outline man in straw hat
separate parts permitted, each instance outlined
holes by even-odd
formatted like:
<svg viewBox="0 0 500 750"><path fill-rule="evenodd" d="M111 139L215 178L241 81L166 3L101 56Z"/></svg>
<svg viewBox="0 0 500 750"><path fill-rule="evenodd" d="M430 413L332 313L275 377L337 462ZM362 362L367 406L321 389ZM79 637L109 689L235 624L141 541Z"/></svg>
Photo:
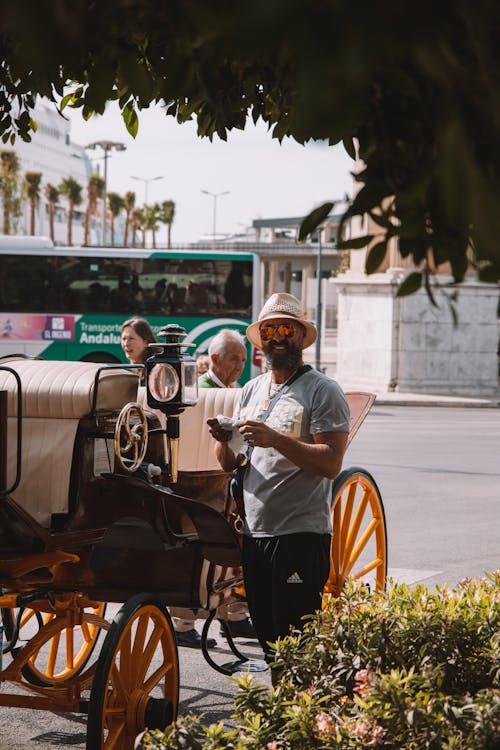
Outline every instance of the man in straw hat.
<svg viewBox="0 0 500 750"><path fill-rule="evenodd" d="M245 517L242 553L245 585L251 618L267 660L272 663L273 658L269 643L288 634L291 627L300 629L303 624L302 617L320 608L323 587L329 575L331 534L331 482L340 472L349 429L349 408L339 385L322 373L303 365L302 352L316 340L316 328L306 320L299 301L289 293L272 294L264 306L257 321L247 328L247 337L253 345L263 350L269 371L244 385L236 417L239 431L248 445L249 458L243 481ZM229 445L231 433L221 427L216 420L209 420L212 435L216 440L216 455L223 469L230 472L243 463L244 456L235 454ZM272 676L275 683L278 674L274 669Z"/></svg>

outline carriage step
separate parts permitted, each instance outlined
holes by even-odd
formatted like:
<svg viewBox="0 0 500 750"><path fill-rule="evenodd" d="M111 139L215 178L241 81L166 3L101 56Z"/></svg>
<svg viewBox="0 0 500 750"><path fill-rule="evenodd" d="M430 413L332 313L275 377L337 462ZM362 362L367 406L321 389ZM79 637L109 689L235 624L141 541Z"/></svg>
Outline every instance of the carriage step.
<svg viewBox="0 0 500 750"><path fill-rule="evenodd" d="M269 669L268 665L264 660L254 659L247 659L245 660L239 660L232 662L225 663L220 666L220 671L224 670L224 674L234 674L240 672L250 672L254 673L267 671Z"/></svg>

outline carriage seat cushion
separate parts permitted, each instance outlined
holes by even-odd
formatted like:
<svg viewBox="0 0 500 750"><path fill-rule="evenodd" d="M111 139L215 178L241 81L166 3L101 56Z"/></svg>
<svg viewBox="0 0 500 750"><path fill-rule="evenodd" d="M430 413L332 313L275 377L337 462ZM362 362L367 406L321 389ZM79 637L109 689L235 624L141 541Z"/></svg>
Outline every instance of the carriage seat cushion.
<svg viewBox="0 0 500 750"><path fill-rule="evenodd" d="M178 467L180 471L207 471L220 470L220 466L215 457L214 448L214 441L210 434L206 421L221 414L232 416L239 402L242 389L232 388L204 388L199 390L197 405L187 408L180 416L179 460ZM145 387L139 387L138 402L143 408L147 408L146 391ZM155 411L162 425L165 426L165 416L160 412Z"/></svg>
<svg viewBox="0 0 500 750"><path fill-rule="evenodd" d="M5 365L15 370L21 378L23 399L23 418L80 419L91 412L94 393L96 371L104 365L90 362L69 362L19 359L6 361ZM126 403L136 400L138 383L138 377L131 371L116 369L102 370L99 377L97 410L120 410ZM8 390L8 416L15 416L17 412L17 387L14 377L4 370L0 370L0 390Z"/></svg>
<svg viewBox="0 0 500 750"><path fill-rule="evenodd" d="M214 440L210 434L206 421L221 414L231 417L240 401L241 389L233 388L211 388L209 389L199 389L197 406L188 408L180 416L179 470L185 471L194 470L202 471L220 469L220 465L215 457L214 448Z"/></svg>

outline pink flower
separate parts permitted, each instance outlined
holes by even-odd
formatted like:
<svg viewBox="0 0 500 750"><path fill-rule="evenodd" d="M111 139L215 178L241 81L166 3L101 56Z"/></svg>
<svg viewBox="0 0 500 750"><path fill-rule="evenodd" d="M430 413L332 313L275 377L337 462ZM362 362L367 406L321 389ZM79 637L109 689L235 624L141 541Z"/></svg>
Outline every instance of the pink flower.
<svg viewBox="0 0 500 750"><path fill-rule="evenodd" d="M374 721L370 732L371 736L371 740L367 744L368 747L375 747L383 744L385 734L385 730Z"/></svg>
<svg viewBox="0 0 500 750"><path fill-rule="evenodd" d="M333 736L337 733L337 726L333 719L331 715L325 712L321 712L317 714L315 722L313 726L313 732L322 738Z"/></svg>
<svg viewBox="0 0 500 750"><path fill-rule="evenodd" d="M360 719L355 723L351 733L355 738L359 739L364 740L368 737L369 731L369 726L366 720Z"/></svg>

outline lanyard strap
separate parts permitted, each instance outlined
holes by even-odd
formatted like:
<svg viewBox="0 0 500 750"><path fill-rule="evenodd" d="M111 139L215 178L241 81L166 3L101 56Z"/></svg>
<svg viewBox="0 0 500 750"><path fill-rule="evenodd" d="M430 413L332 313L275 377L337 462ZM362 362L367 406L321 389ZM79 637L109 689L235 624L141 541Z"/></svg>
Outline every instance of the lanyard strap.
<svg viewBox="0 0 500 750"><path fill-rule="evenodd" d="M304 373L312 369L311 366L306 364L301 366L286 383L283 388L278 391L271 399L267 408L261 413L261 421L265 422L277 402L283 393L288 391L293 382L297 380ZM250 462L251 455L255 446L248 446L246 454L247 462Z"/></svg>

